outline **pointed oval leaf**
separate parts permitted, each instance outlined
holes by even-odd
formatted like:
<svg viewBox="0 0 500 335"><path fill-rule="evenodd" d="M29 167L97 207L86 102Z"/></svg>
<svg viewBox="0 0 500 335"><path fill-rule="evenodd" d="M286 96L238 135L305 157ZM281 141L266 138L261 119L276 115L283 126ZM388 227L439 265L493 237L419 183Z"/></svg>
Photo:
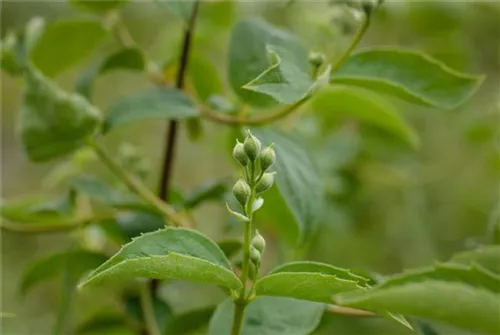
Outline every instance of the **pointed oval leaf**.
<svg viewBox="0 0 500 335"><path fill-rule="evenodd" d="M452 109L464 102L475 92L482 82L483 77L460 73L452 69L435 59L418 51L375 48L361 51L355 54L332 75L331 82L350 84L394 95L414 103L445 109Z"/></svg>
<svg viewBox="0 0 500 335"><path fill-rule="evenodd" d="M462 283L432 280L425 280L418 282L411 282L385 288L377 288L364 292L351 292L342 294L336 297L336 302L340 305L385 313L387 311L418 317L448 324L456 327L487 334L495 334L500 332L500 324L497 319L500 314L500 296L489 291Z"/></svg>
<svg viewBox="0 0 500 335"><path fill-rule="evenodd" d="M207 102L211 96L223 94L223 84L216 67L209 60L198 55L198 56L191 58L189 64L189 77L198 98L202 102Z"/></svg>
<svg viewBox="0 0 500 335"><path fill-rule="evenodd" d="M311 104L312 109L319 114L325 128L335 121L347 118L355 118L362 122L378 127L396 136L414 148L418 146L419 142L418 136L414 130L409 126L389 102L378 95L365 89L356 88L338 85L334 85L324 89L319 92L314 97Z"/></svg>
<svg viewBox="0 0 500 335"><path fill-rule="evenodd" d="M58 21L48 24L43 34L31 52L31 59L35 66L43 73L48 76L53 76L58 74L80 61L90 54L106 36L107 32L98 20L76 20Z"/></svg>
<svg viewBox="0 0 500 335"><path fill-rule="evenodd" d="M229 186L228 185L227 180L217 180L208 182L197 187L186 196L183 202L183 207L188 210L190 210L196 207L202 203L208 201L223 201L224 195L228 190Z"/></svg>
<svg viewBox="0 0 500 335"><path fill-rule="evenodd" d="M310 334L318 326L324 311L324 304L288 298L272 297L259 297L251 302L247 307L244 314L242 324L241 335L303 335ZM208 335L229 335L231 332L231 328L234 311L233 300L227 299L218 306L210 322Z"/></svg>
<svg viewBox="0 0 500 335"><path fill-rule="evenodd" d="M129 0L108 0L104 1L86 0L69 0L70 3L79 9L99 14L105 13L110 11L115 10L126 4Z"/></svg>
<svg viewBox="0 0 500 335"><path fill-rule="evenodd" d="M303 272L320 273L328 275L332 275L342 279L356 281L359 285L363 286L367 286L370 279L354 273L347 269L336 267L332 265L318 262L308 261L298 261L284 264L272 270L270 274L280 273L287 272Z"/></svg>
<svg viewBox="0 0 500 335"><path fill-rule="evenodd" d="M70 182L71 186L78 192L97 202L113 207L123 209L133 209L154 210L151 206L147 204L141 199L131 193L125 192L121 192L105 182L90 176L81 176L72 179Z"/></svg>
<svg viewBox="0 0 500 335"><path fill-rule="evenodd" d="M229 78L231 86L238 96L245 102L254 106L265 107L276 105L272 98L257 92L252 92L242 87L258 76L269 67L268 53L267 52L266 45L273 45L282 48L288 52L290 63L307 74L308 68L307 51L300 41L288 32L280 29L260 19L247 19L237 23L233 29L231 36L229 47Z"/></svg>
<svg viewBox="0 0 500 335"><path fill-rule="evenodd" d="M433 267L408 271L398 275L393 276L379 285L378 288L386 288L401 285L412 282L418 282L426 280L440 280L450 282L458 282L476 287L480 287L498 294L500 293L500 277L490 272L475 266L463 266L455 264L444 263L442 264L437 264Z"/></svg>
<svg viewBox="0 0 500 335"><path fill-rule="evenodd" d="M181 279L214 284L236 289L241 286L241 282L231 270L230 263L218 246L204 235L190 229L172 228L168 228L154 232L145 234L124 245L121 250L91 274L81 285L95 284L107 281L118 281L138 277L158 279Z"/></svg>
<svg viewBox="0 0 500 335"><path fill-rule="evenodd" d="M288 231L287 234L292 230L296 232L292 238L295 242L302 243L315 229L323 211L324 195L324 191L317 167L307 148L298 139L279 131L268 128L256 128L251 130L261 141L263 145L269 145L273 143L276 151L276 161L273 168L278 172L275 178L275 182L281 196L292 215L292 220L284 222L285 226L279 227L283 230ZM271 203L269 198L266 194L266 203ZM294 228L290 227L289 224L294 224ZM266 205L262 210L266 210Z"/></svg>
<svg viewBox="0 0 500 335"><path fill-rule="evenodd" d="M89 138L95 133L100 121L99 111L81 96L64 92L53 83L32 67L28 67L25 73L25 87L23 92L20 119L20 133L22 142L30 160L37 162L43 162L58 157L67 155L84 146Z"/></svg>
<svg viewBox="0 0 500 335"><path fill-rule="evenodd" d="M363 289L358 283L359 280L366 285L366 279L350 273L349 270L340 269L326 264L311 262L298 262L283 265L274 270L268 275L258 280L256 284L256 295L283 296L306 300L329 303L333 303L333 295L343 292Z"/></svg>
<svg viewBox="0 0 500 335"><path fill-rule="evenodd" d="M305 97L311 90L313 83L308 73L294 63L294 55L287 50L278 46L268 45L267 51L275 62L268 68L254 79L244 85L243 88L252 91L268 95L275 99L278 103L285 104L291 104Z"/></svg>
<svg viewBox="0 0 500 335"><path fill-rule="evenodd" d="M476 263L485 268L496 273L500 273L500 245L492 245L490 246L484 246L474 250L462 252L454 255L450 261L454 263L467 264Z"/></svg>
<svg viewBox="0 0 500 335"><path fill-rule="evenodd" d="M95 80L99 75L101 75L118 70L122 70L141 71L145 69L146 65L143 52L137 48L125 48L110 55L106 58L96 64L95 64L85 71L76 81L76 90L81 94L90 100L92 93L92 87Z"/></svg>
<svg viewBox="0 0 500 335"><path fill-rule="evenodd" d="M121 69L137 70L138 71L144 70L145 66L145 61L143 52L137 48L125 48L112 54L106 59L105 59L100 68L100 73L103 74L108 72L112 70Z"/></svg>
<svg viewBox="0 0 500 335"><path fill-rule="evenodd" d="M57 276L61 276L65 270L68 271L72 278L77 279L92 269L100 265L106 261L107 257L103 254L82 250L71 250L73 251L53 254L39 258L30 264L25 271L23 277L21 284L21 292L24 294L36 286L43 282L51 279Z"/></svg>
<svg viewBox="0 0 500 335"><path fill-rule="evenodd" d="M161 87L122 98L113 103L108 109L103 131L107 132L116 127L121 125L143 120L159 118L162 119L183 119L196 116L198 112L193 102L180 91L173 88L165 88Z"/></svg>
<svg viewBox="0 0 500 335"><path fill-rule="evenodd" d="M295 273L289 272L287 273L282 273L266 276L260 279L256 285L256 294L262 296L276 296L289 297L297 299L328 303L333 303L333 296L339 293L352 291L361 289L356 282L340 279L334 276L328 275L324 275L320 273Z"/></svg>

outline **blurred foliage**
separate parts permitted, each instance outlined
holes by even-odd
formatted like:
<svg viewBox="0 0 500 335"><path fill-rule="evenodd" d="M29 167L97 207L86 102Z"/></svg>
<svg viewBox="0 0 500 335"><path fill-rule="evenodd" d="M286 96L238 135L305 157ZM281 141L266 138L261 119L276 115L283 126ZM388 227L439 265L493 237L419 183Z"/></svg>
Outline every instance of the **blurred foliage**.
<svg viewBox="0 0 500 335"><path fill-rule="evenodd" d="M434 2L388 1L377 12L361 47L393 45L423 50L454 68L469 73L486 74L486 80L475 96L465 104L451 111L417 107L398 100L391 101L416 130L421 140L419 148L414 150L377 129L354 121L326 124L311 111L304 110L285 125L302 136L316 158L327 193L328 203L318 232L306 245L292 248L280 242L281 238L265 216L257 216L258 227L266 235L269 246L262 266L267 270L286 260L310 259L377 273L387 274L449 258L451 254L485 243L494 243L499 207L500 148L499 144L500 90L500 6L493 2ZM358 20L354 11L325 2L304 3L300 1L238 2L209 1L202 6L194 43L193 71L219 73L219 77L211 81L197 73L189 76L188 91L203 100L213 93L220 93L233 98L225 69L230 29L238 19L261 15L275 25L286 27L293 32L313 50L324 52L331 61L339 58L352 37ZM65 234L32 236L2 232L2 312L14 313L16 317L0 319L3 334L50 333L55 316L61 289L58 284L44 285L21 299L19 284L23 270L29 262L41 255L72 247ZM73 165L29 164L21 149L14 125L19 110L20 80L2 73L2 121L1 125L2 199L43 193L50 184L48 193L57 199L67 181L85 172L106 179L114 186L116 182L93 158L79 159ZM234 134L228 129L206 122L204 136L195 143L189 141L187 132L183 130L174 171L174 187L178 194L204 192L199 187L216 179L224 180L233 173L227 148L234 143ZM160 64L167 79L173 81L184 20L153 2L133 2L123 7L123 20L133 37L150 58ZM125 126L109 135L107 142L119 152L118 144L123 141L130 142L149 163L146 183L155 188L158 179L164 127L160 122L146 121ZM93 11L85 13L65 2L12 2L1 2L1 23L2 39L9 30L20 29L34 16L41 16L48 22L58 19L78 18L83 20L95 17ZM152 86L143 73L108 71L94 80L92 103L105 110L117 98ZM174 282L161 288L160 295L175 308L174 313L208 308L223 300L221 292L199 285ZM326 313L316 334L373 334L404 333L404 328L380 318L355 318ZM196 207L192 215L200 230L217 240L233 226L222 206L215 202ZM86 291L76 295L74 322L81 324L107 306L123 315L123 307L102 291ZM78 78L117 48L117 42L106 38L89 60L58 77L57 81L63 88L72 91ZM103 249L103 232L96 228L69 233L97 250ZM449 333L450 329L437 325L437 333ZM114 251L116 246L105 245L105 251ZM127 225L127 215L118 224ZM104 20L114 20L110 14Z"/></svg>

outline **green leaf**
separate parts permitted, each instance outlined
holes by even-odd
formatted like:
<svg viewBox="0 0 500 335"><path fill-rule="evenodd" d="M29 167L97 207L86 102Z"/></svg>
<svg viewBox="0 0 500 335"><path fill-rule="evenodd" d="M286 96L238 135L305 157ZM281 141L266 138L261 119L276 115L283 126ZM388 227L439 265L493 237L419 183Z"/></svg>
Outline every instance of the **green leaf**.
<svg viewBox="0 0 500 335"><path fill-rule="evenodd" d="M216 95L223 94L223 84L216 67L209 61L199 55L190 59L188 71L189 71L189 77L199 100L202 102L207 102L212 95Z"/></svg>
<svg viewBox="0 0 500 335"><path fill-rule="evenodd" d="M293 221L284 221L281 229L290 233L293 224L293 239L299 243L303 242L316 228L323 211L324 199L324 194L323 185L319 175L318 169L310 154L309 150L298 139L279 131L268 128L256 128L251 131L262 141L263 145L270 145L272 142L276 151L276 161L273 168L277 171L275 182L280 194L287 206L293 216Z"/></svg>
<svg viewBox="0 0 500 335"><path fill-rule="evenodd" d="M242 87L245 89L265 94L270 96L278 102L282 104L291 104L305 97L311 90L313 83L308 73L302 68L298 67L295 62L294 55L287 50L277 46L267 45L267 51L270 55L273 62L269 68Z"/></svg>
<svg viewBox="0 0 500 335"><path fill-rule="evenodd" d="M210 319L213 314L215 310L216 306L210 306L206 307L188 311L181 314L174 315L169 321L166 326L165 335L179 335L190 334L195 331L203 327L209 323Z"/></svg>
<svg viewBox="0 0 500 335"><path fill-rule="evenodd" d="M360 281L366 285L366 279L350 273L349 270L340 269L326 264L311 262L298 262L284 265L274 270L268 275L262 278L257 281L255 290L257 295L282 296L305 300L329 303L333 302L333 295L338 293L362 289L357 282Z"/></svg>
<svg viewBox="0 0 500 335"><path fill-rule="evenodd" d="M94 65L81 76L77 79L76 86L76 90L81 94L89 99L91 98L93 84L97 76L118 70L123 70L140 71L144 70L146 66L143 52L139 49L135 48L124 48L108 56L108 57Z"/></svg>
<svg viewBox="0 0 500 335"><path fill-rule="evenodd" d="M25 271L23 277L21 284L21 291L24 295L30 290L41 283L63 274L63 273L67 267L68 274L73 278L79 279L82 275L106 261L107 257L103 254L82 250L70 250L72 251L58 253L42 257L36 260L29 265Z"/></svg>
<svg viewBox="0 0 500 335"><path fill-rule="evenodd" d="M45 20L40 17L32 17L21 31L17 32L9 31L2 41L0 48L0 64L3 70L4 70L12 76L21 75L28 56L44 31L45 27Z"/></svg>
<svg viewBox="0 0 500 335"><path fill-rule="evenodd" d="M104 127L104 131L107 132L117 126L142 120L158 118L169 119L183 119L196 116L198 112L193 102L180 91L173 88L156 88L144 92L122 98L112 104L108 109Z"/></svg>
<svg viewBox="0 0 500 335"><path fill-rule="evenodd" d="M180 1L162 0L155 0L158 4L171 11L175 14L181 18L186 22L188 22L191 16L191 14L195 1L196 0L184 0Z"/></svg>
<svg viewBox="0 0 500 335"><path fill-rule="evenodd" d="M404 272L401 274L393 276L379 285L378 288L386 288L394 286L403 285L410 282L415 282L427 280L441 280L449 282L458 282L476 287L480 287L498 294L500 291L500 277L488 271L486 271L476 266L463 266L458 264L448 263L441 263L431 267Z"/></svg>
<svg viewBox="0 0 500 335"><path fill-rule="evenodd" d="M100 14L108 12L117 9L126 4L129 0L108 0L104 1L88 0L69 0L70 3L79 9L91 12Z"/></svg>
<svg viewBox="0 0 500 335"><path fill-rule="evenodd" d="M53 214L56 216L71 216L73 213L75 208L76 196L75 192L73 190L69 190L64 194L56 199L36 204L35 204L28 209L28 213L25 213L29 216L31 214L39 215L44 213Z"/></svg>
<svg viewBox="0 0 500 335"><path fill-rule="evenodd" d="M145 61L143 52L137 48L125 48L115 53L110 55L107 59L105 59L100 69L100 73L104 74L113 70L120 69L124 69L135 70L140 71L145 69Z"/></svg>
<svg viewBox="0 0 500 335"><path fill-rule="evenodd" d="M364 293L346 293L336 298L337 303L345 306L381 312L389 311L427 319L452 325L456 327L487 334L499 333L500 329L498 318L500 311L500 300L498 295L480 288L476 288L463 283L432 280L428 280L420 282L412 282L401 285L378 289L374 289Z"/></svg>
<svg viewBox="0 0 500 335"><path fill-rule="evenodd" d="M105 263L94 271L81 285L96 284L103 282L113 282L138 277L143 277L157 279L181 279L214 284L236 289L241 286L240 281L232 271L229 262L217 245L205 236L193 230L176 228L166 228L166 229L146 234L134 239L129 243L123 246L121 250Z"/></svg>
<svg viewBox="0 0 500 335"><path fill-rule="evenodd" d="M103 220L96 222L107 235L111 239L119 244L122 244L128 242L134 238L148 232L153 232L165 227L165 219L163 215L152 208L148 208L147 210L141 209L137 209L129 211L121 211L113 218Z"/></svg>
<svg viewBox="0 0 500 335"><path fill-rule="evenodd" d="M22 73L22 68L20 60L23 47L19 37L15 33L11 31L2 39L0 46L0 66L2 70L6 71L9 75L14 76L18 75Z"/></svg>
<svg viewBox="0 0 500 335"><path fill-rule="evenodd" d="M380 128L394 135L402 140L415 149L419 144L418 134L408 125L390 103L378 95L365 89L356 88L345 86L335 85L323 89L315 95L311 103L312 109L319 114L322 121L323 126L326 127L339 120L350 118L355 118L363 122Z"/></svg>
<svg viewBox="0 0 500 335"><path fill-rule="evenodd" d="M62 72L88 56L93 50L105 37L107 33L99 21L91 20L70 20L66 21L58 21L48 24L43 34L34 48L31 53L31 59L34 65L43 73L48 76L53 76Z"/></svg>
<svg viewBox="0 0 500 335"><path fill-rule="evenodd" d="M240 240L236 239L228 239L220 241L217 243L227 258L230 259L240 251L242 247L242 243Z"/></svg>
<svg viewBox="0 0 500 335"><path fill-rule="evenodd" d="M417 334L422 335L439 335L438 331L430 324L421 320L416 319L418 320L415 321L417 332Z"/></svg>
<svg viewBox="0 0 500 335"><path fill-rule="evenodd" d="M127 325L127 321L124 316L117 313L112 313L107 309L100 311L86 320L75 329L74 333L78 335L136 335L136 330Z"/></svg>
<svg viewBox="0 0 500 335"><path fill-rule="evenodd" d="M25 73L25 87L23 92L20 119L20 132L22 143L31 161L38 162L44 162L58 157L65 156L84 146L89 138L95 133L100 121L99 111L81 96L64 92L53 83L32 67L28 67Z"/></svg>
<svg viewBox="0 0 500 335"><path fill-rule="evenodd" d="M47 211L40 212L32 209L47 202L47 199L39 196L27 196L16 199L11 199L7 201L3 201L0 205L0 214L3 219L14 221L29 221L35 219L41 218L48 217L48 219L60 218L62 216L60 212L54 211L47 212Z"/></svg>
<svg viewBox="0 0 500 335"><path fill-rule="evenodd" d="M255 18L241 21L237 23L233 29L229 46L229 80L232 87L241 100L251 105L261 107L268 107L276 105L276 102L271 98L261 93L250 91L242 87L251 81L268 69L269 63L267 45L271 45L285 50L288 56L287 63L289 68L293 66L305 73L309 72L308 57L308 52L298 39L285 30L282 30L260 19Z"/></svg>
<svg viewBox="0 0 500 335"><path fill-rule="evenodd" d="M361 286L365 287L371 279L361 276L352 272L348 269L341 268L331 265L323 263L310 261L298 261L284 264L276 268L270 272L270 274L285 273L289 272L294 273L302 272L317 273L334 276L338 278L357 282Z"/></svg>
<svg viewBox="0 0 500 335"><path fill-rule="evenodd" d="M199 205L203 202L208 201L221 201L224 199L224 195L228 190L228 185L227 180L215 180L201 185L195 188L191 193L187 194L183 202L183 207L187 210L193 209Z"/></svg>
<svg viewBox="0 0 500 335"><path fill-rule="evenodd" d="M310 333L318 326L324 310L324 304L288 298L270 297L259 297L251 302L247 307L243 317L241 335L253 335L257 334L262 335L305 335ZM210 322L208 335L229 335L231 332L231 328L234 311L233 300L227 299L218 306Z"/></svg>
<svg viewBox="0 0 500 335"><path fill-rule="evenodd" d="M491 245L489 246L485 246L469 251L462 252L454 255L449 262L464 264L476 263L485 268L496 273L500 274L500 245Z"/></svg>
<svg viewBox="0 0 500 335"><path fill-rule="evenodd" d="M481 84L483 77L460 73L448 67L437 60L417 51L375 48L362 51L355 54L339 69L331 76L331 82L338 83L350 84L394 95L418 104L446 109L453 109L469 98Z"/></svg>
<svg viewBox="0 0 500 335"><path fill-rule="evenodd" d="M79 176L81 177L76 177L71 180L71 186L77 191L95 201L112 207L123 209L147 209L152 210L152 208L135 195L127 192L121 192L115 189L110 185L94 177L88 176Z"/></svg>

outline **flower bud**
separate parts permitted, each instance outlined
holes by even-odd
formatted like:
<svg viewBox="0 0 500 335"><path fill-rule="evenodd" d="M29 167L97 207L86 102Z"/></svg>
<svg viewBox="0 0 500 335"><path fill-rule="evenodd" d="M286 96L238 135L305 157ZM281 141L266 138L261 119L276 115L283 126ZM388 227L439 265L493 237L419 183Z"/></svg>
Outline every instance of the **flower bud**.
<svg viewBox="0 0 500 335"><path fill-rule="evenodd" d="M259 140L248 131L247 137L245 139L243 144L245 153L250 160L250 161L254 162L255 160L258 156L261 149L261 144Z"/></svg>
<svg viewBox="0 0 500 335"><path fill-rule="evenodd" d="M250 249L250 259L253 264L260 264L261 258L261 254L256 248L252 247Z"/></svg>
<svg viewBox="0 0 500 335"><path fill-rule="evenodd" d="M319 52L311 52L309 55L309 62L313 67L317 68L319 67L325 62L326 58L324 54Z"/></svg>
<svg viewBox="0 0 500 335"><path fill-rule="evenodd" d="M236 183L233 188L233 194L238 201L242 206L246 206L246 204L250 196L251 192L251 190L249 186L244 180L240 179Z"/></svg>
<svg viewBox="0 0 500 335"><path fill-rule="evenodd" d="M376 0L363 0L362 5L363 11L364 11L366 15L370 15L373 11L378 5L380 1Z"/></svg>
<svg viewBox="0 0 500 335"><path fill-rule="evenodd" d="M271 167L274 162L275 162L276 156L275 152L271 146L262 150L262 151L259 156L261 170L264 171Z"/></svg>
<svg viewBox="0 0 500 335"><path fill-rule="evenodd" d="M255 234L251 241L251 245L261 253L264 251L266 243L265 240L262 235L261 236L257 230Z"/></svg>
<svg viewBox="0 0 500 335"><path fill-rule="evenodd" d="M234 147L233 152L233 156L236 161L241 165L244 167L245 166L248 164L248 157L245 152L243 144L238 141Z"/></svg>
<svg viewBox="0 0 500 335"><path fill-rule="evenodd" d="M262 193L266 191L273 185L274 181L274 174L276 173L272 172L274 173L264 173L262 177L256 185L255 188L256 193L258 194Z"/></svg>

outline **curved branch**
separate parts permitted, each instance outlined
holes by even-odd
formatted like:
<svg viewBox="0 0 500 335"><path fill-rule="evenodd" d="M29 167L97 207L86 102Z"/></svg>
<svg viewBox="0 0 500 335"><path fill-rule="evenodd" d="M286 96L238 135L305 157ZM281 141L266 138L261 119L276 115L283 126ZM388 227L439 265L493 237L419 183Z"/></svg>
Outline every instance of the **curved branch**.
<svg viewBox="0 0 500 335"><path fill-rule="evenodd" d="M369 26L370 22L370 16L366 15L365 15L360 27L357 32L350 44L348 48L344 53L340 59L332 66L331 73L333 73L336 71L345 63L359 43L366 32Z"/></svg>
<svg viewBox="0 0 500 335"><path fill-rule="evenodd" d="M241 117L225 114L215 112L209 108L203 107L200 110L201 114L207 118L215 122L230 125L260 125L268 123L285 117L292 113L310 99L312 95L309 95L286 107L280 110L272 112L266 115L260 115L252 117Z"/></svg>
<svg viewBox="0 0 500 335"><path fill-rule="evenodd" d="M89 216L75 219L65 222L49 224L40 224L18 223L12 222L5 220L0 220L0 228L4 230L9 231L20 233L34 234L45 233L50 233L65 232L77 229L82 228L94 222L114 218L116 215L116 213L105 213L97 215Z"/></svg>
<svg viewBox="0 0 500 335"><path fill-rule="evenodd" d="M185 226L184 221L171 206L156 196L152 191L133 175L132 175L122 168L100 145L95 142L90 143L90 144L103 164L105 165L134 192L144 200L156 208L166 217L166 225Z"/></svg>

